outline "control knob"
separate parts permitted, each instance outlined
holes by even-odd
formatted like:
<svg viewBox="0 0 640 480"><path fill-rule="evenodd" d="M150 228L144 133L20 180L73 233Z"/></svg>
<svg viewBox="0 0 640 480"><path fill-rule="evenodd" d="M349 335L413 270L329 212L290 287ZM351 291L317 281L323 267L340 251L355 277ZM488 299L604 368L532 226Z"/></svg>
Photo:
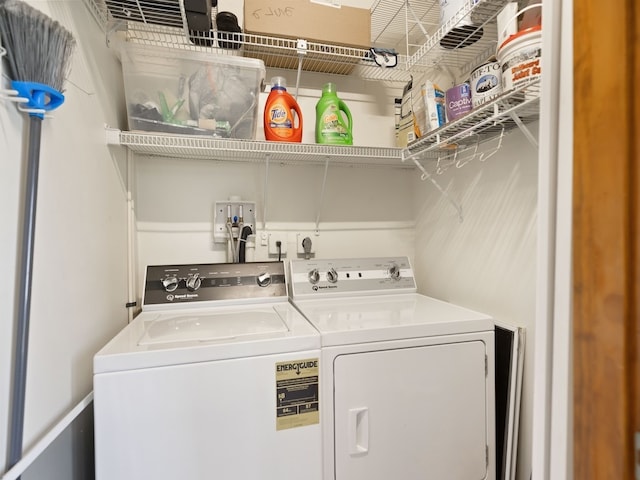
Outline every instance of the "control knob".
<svg viewBox="0 0 640 480"><path fill-rule="evenodd" d="M309 282L313 284L317 284L320 278L319 270L315 268L308 272L308 276Z"/></svg>
<svg viewBox="0 0 640 480"><path fill-rule="evenodd" d="M334 268L332 268L327 271L327 280L331 283L336 283L338 280L338 274Z"/></svg>
<svg viewBox="0 0 640 480"><path fill-rule="evenodd" d="M388 272L391 279L395 280L399 280L400 278L400 269L398 265L396 264L392 264L389 268Z"/></svg>
<svg viewBox="0 0 640 480"><path fill-rule="evenodd" d="M259 287L266 287L271 284L271 277L270 273L266 272L263 272L257 276L256 280Z"/></svg>
<svg viewBox="0 0 640 480"><path fill-rule="evenodd" d="M179 280L176 276L168 276L170 277L166 277L161 281L164 288L166 292L172 292L176 290L178 288Z"/></svg>
<svg viewBox="0 0 640 480"><path fill-rule="evenodd" d="M199 289L200 288L202 279L200 277L198 273L188 277L186 281L186 285L188 290L191 291L195 291Z"/></svg>

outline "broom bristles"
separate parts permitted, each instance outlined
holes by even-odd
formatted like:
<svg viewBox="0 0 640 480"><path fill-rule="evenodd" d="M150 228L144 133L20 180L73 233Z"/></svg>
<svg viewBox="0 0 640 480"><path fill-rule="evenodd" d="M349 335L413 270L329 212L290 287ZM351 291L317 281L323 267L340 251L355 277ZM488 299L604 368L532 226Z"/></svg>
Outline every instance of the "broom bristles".
<svg viewBox="0 0 640 480"><path fill-rule="evenodd" d="M50 86L58 91L63 92L64 83L69 73L71 56L75 47L75 41L72 35L61 25L43 13L20 0L0 0L0 31L3 46L7 51L7 55L10 78L15 81L34 82Z"/></svg>

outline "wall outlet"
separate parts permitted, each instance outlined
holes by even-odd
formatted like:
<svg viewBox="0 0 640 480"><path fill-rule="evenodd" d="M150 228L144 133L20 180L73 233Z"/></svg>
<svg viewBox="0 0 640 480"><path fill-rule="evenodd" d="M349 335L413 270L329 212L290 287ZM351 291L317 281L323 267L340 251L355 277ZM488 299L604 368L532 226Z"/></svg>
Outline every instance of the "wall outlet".
<svg viewBox="0 0 640 480"><path fill-rule="evenodd" d="M296 236L296 244L297 254L304 257L308 255L311 256L315 255L315 251L316 247L315 243L318 236L313 236L309 234L298 233ZM304 249L306 244L308 251Z"/></svg>
<svg viewBox="0 0 640 480"><path fill-rule="evenodd" d="M272 233L269 234L268 247L268 251L269 255L276 256L280 255L285 258L287 250L287 240L286 235L282 234L276 234ZM280 248L278 248L277 242L280 242Z"/></svg>

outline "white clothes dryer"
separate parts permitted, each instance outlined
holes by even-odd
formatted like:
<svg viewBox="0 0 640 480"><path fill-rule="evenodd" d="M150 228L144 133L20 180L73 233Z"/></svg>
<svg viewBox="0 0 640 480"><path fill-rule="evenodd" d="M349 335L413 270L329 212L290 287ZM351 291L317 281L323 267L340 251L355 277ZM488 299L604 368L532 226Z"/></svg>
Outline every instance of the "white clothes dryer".
<svg viewBox="0 0 640 480"><path fill-rule="evenodd" d="M325 454L324 480L377 480L400 479L495 480L494 343L494 322L486 315L418 294L412 269L407 257L386 258L293 260L290 264L291 295L293 303L318 330L322 336L321 381L322 422Z"/></svg>
<svg viewBox="0 0 640 480"><path fill-rule="evenodd" d="M321 479L322 456L319 396L319 372L320 338L317 332L288 301L284 264L280 262L243 264L210 264L151 266L147 268L142 312L94 356L94 395L96 480L180 479L277 480Z"/></svg>

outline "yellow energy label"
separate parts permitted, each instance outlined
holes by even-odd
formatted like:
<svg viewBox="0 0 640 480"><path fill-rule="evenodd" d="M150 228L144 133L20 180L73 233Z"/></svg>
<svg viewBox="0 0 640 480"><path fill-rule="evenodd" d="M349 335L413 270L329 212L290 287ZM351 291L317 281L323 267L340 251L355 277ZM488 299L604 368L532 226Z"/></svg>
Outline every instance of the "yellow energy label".
<svg viewBox="0 0 640 480"><path fill-rule="evenodd" d="M306 359L282 362L276 363L276 430L282 430L310 425L319 423L319 358Z"/></svg>

